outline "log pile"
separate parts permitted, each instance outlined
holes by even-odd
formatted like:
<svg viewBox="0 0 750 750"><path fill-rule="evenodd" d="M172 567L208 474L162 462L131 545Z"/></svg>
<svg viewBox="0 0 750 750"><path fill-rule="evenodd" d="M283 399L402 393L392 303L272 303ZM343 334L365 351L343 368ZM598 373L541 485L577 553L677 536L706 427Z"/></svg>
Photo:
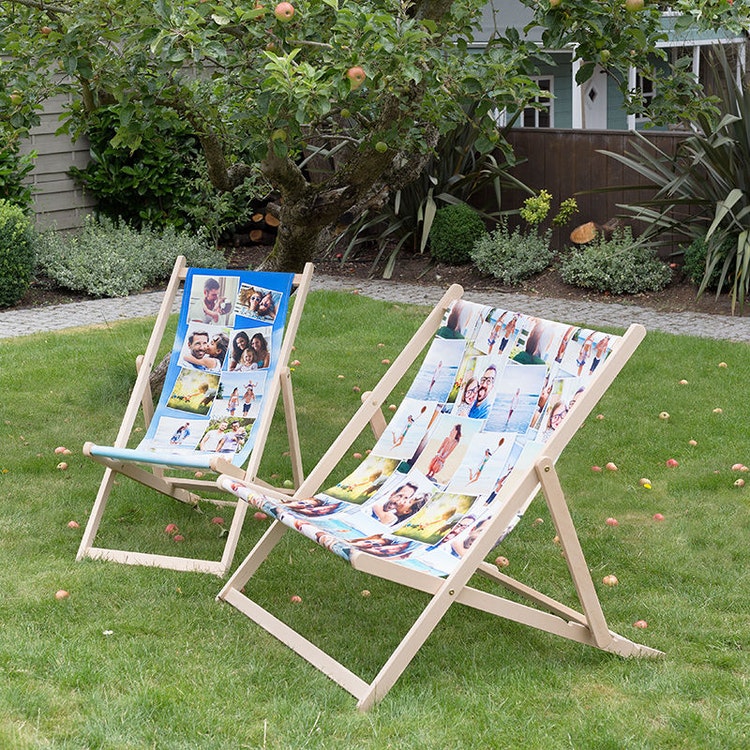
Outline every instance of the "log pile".
<svg viewBox="0 0 750 750"><path fill-rule="evenodd" d="M251 244L270 245L274 243L279 223L279 219L266 209L255 212L251 217L248 230L249 240Z"/></svg>

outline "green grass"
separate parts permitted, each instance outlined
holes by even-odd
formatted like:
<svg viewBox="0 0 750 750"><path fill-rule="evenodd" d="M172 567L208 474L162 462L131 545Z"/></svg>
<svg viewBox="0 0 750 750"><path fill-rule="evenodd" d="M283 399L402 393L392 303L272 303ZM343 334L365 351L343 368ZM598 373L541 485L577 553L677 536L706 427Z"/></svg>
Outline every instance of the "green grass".
<svg viewBox="0 0 750 750"><path fill-rule="evenodd" d="M453 607L384 701L364 716L356 711L354 699L228 605L214 602L221 582L212 576L74 560L82 529L68 529L69 519L85 524L102 470L80 454L83 440L112 441L134 378L133 361L146 344L151 320L0 342L0 624L0 747L69 749L212 748L745 748L750 744L750 627L748 541L750 526L750 487L736 488L732 463L749 463L750 406L744 398L750 353L746 345L651 333L597 408L603 419L590 418L563 455L558 468L610 628L667 653L662 661L626 660L467 609ZM368 679L373 677L426 601L424 596L357 573L336 557L290 533L250 583L254 597ZM314 292L308 302L294 357L300 361L293 374L305 465L309 470L359 404L359 389L371 387L423 318L425 310L338 293ZM207 510L202 514L121 480L107 510L98 542L175 553L162 528L173 521L184 531L183 554L218 558L223 544ZM566 602L575 601L544 502L537 500L499 551L511 561L510 573ZM291 477L281 421L268 442L262 473L282 481ZM267 526L249 517L237 553L240 560ZM58 444L72 449L67 472L56 471ZM618 472L593 473L590 466L616 462ZM610 572L620 580L614 588L599 583ZM55 600L58 588L70 591L68 600ZM648 630L633 629L637 619L648 620ZM651 491L639 486L641 476L652 480ZM304 598L300 606L288 602L295 592ZM364 437L352 450L365 450ZM681 465L666 468L670 456Z"/></svg>

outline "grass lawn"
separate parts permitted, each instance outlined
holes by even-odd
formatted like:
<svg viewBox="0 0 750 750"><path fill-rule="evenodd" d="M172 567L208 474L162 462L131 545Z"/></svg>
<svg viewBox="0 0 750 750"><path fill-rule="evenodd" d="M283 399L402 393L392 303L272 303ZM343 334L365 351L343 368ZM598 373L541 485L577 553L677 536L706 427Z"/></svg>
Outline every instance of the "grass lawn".
<svg viewBox="0 0 750 750"><path fill-rule="evenodd" d="M384 701L367 714L357 713L353 698L231 607L213 600L222 583L216 577L88 561L76 563L74 555L103 470L80 454L84 440L112 441L134 378L134 358L145 346L152 320L136 320L100 327L0 341L0 624L0 747L117 750L148 748L613 748L747 748L750 744L750 494L750 475L731 470L734 463L750 463L750 404L744 399L750 356L749 346L651 332L596 410L559 460L561 477L609 625L614 631L666 652L665 660L627 660L464 608L453 607ZM289 534L251 582L254 597L367 679L373 677L423 606L425 596L357 573L339 559L297 535ZM304 460L309 470L360 403L356 387L370 388L425 316L424 309L318 290L310 295L294 355L300 362L293 374ZM223 545L210 508L200 513L121 479L108 507L97 544L218 559ZM509 558L511 574L575 606L575 598L545 505L538 499L497 553ZM292 476L280 421L268 444L261 473L279 483ZM248 515L238 551L238 562L268 526ZM186 539L180 548L163 532L166 523L177 523ZM71 448L68 471L57 471L56 445ZM602 585L604 575L616 575L617 586ZM591 471L612 461L619 471ZM71 592L65 601L54 598L59 588ZM641 618L649 623L644 631L632 627ZM366 435L353 450L366 450Z"/></svg>

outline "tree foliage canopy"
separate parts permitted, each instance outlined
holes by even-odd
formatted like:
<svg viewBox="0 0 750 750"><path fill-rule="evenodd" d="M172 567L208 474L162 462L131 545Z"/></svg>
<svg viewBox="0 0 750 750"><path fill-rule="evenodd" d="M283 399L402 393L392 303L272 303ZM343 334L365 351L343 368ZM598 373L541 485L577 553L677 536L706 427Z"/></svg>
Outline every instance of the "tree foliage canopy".
<svg viewBox="0 0 750 750"><path fill-rule="evenodd" d="M539 91L531 78L540 51L512 31L491 41L483 55L471 49L484 0L297 0L291 18L278 18L270 1L242 2L235 0L76 0L0 0L0 109L10 114L0 122L0 133L6 140L18 137L37 121L43 99L60 91L71 95L65 127L79 133L99 107L116 103L120 114L112 144L136 149L158 117L187 121L201 142L211 183L222 192L240 185L250 163L261 163L264 175L281 197L277 265L293 269L310 257L342 213L359 211L386 199L389 190L413 179L440 135L465 122L467 97L477 101L478 149L489 151L499 140L491 112L523 108ZM641 12L626 12L619 0L521 0L533 8L548 48L578 42L578 54L588 61L600 60L606 48L611 71L624 70L629 62L645 60L658 36L658 2ZM747 0L678 0L689 12L689 22L711 26L718 16L724 26L747 21ZM330 158L332 169L325 179L312 182L299 163L315 149ZM674 100L686 107L695 97Z"/></svg>

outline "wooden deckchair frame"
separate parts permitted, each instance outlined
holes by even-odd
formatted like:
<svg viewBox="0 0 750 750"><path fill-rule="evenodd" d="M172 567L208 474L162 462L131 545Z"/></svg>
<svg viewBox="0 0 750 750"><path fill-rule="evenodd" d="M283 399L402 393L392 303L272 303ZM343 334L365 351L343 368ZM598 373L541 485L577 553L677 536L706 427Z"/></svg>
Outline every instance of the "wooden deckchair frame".
<svg viewBox="0 0 750 750"><path fill-rule="evenodd" d="M246 504L233 501L203 498L200 492L218 490L216 479L203 479L168 475L164 467L157 465L148 470L137 464L92 453L93 443L86 442L83 453L106 467L104 474L77 553L77 560L92 558L127 564L152 566L181 571L207 572L223 577L231 566L247 509ZM217 561L96 547L94 543L112 488L118 475L122 475L183 503L196 506L201 501L235 508L226 539L221 559ZM294 303L287 321L279 357L278 376L273 378L266 393L254 448L244 469L220 457L212 459L213 470L241 478L249 478L266 486L257 475L276 404L281 393L284 409L294 488L303 482L303 470L290 372L287 365L313 275L313 265L308 263L301 274L296 274L293 279ZM179 256L176 261L145 352L136 359L137 377L113 447L125 448L132 433L138 415L141 411L147 427L154 415L153 396L150 384L150 378L180 286L185 281L189 269L185 257Z"/></svg>
<svg viewBox="0 0 750 750"><path fill-rule="evenodd" d="M557 458L646 334L643 326L633 325L618 341L590 385L586 388L531 467L513 470L497 497L511 498L478 537L456 569L447 578L416 571L392 561L359 551L353 552L350 561L354 569L430 594L431 600L374 679L369 684L255 602L244 592L247 583L289 527L276 520L219 592L218 599L233 605L356 697L359 710L366 710L384 697L408 665L451 605L455 602L622 656L657 657L662 652L633 642L609 630L554 466ZM580 612L502 573L484 560L515 516L540 490L546 500L581 607ZM362 406L294 495L302 499L315 493L369 422L378 437L386 425L381 408L390 392L438 328L448 306L462 295L462 287L455 285L450 288L372 392L363 396ZM530 602L526 604L471 587L468 582L476 572ZM258 486L258 494L274 495Z"/></svg>

